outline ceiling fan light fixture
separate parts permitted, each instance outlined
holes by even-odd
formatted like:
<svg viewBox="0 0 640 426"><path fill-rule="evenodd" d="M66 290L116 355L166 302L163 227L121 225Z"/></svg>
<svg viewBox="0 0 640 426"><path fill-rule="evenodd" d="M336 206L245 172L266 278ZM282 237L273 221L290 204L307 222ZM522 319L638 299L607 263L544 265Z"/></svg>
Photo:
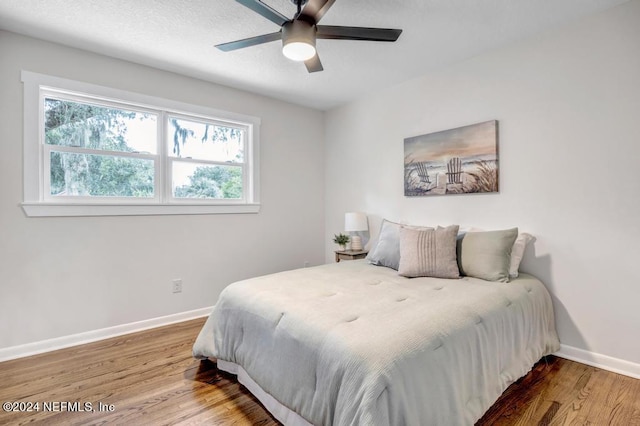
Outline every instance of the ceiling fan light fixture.
<svg viewBox="0 0 640 426"><path fill-rule="evenodd" d="M316 55L316 28L306 21L296 20L286 23L282 28L282 41L283 45L282 50L283 54L288 58L295 61L305 61L312 58Z"/></svg>
<svg viewBox="0 0 640 426"><path fill-rule="evenodd" d="M280 27L280 31L215 45L218 49L227 52L271 42L281 39L283 55L294 61L303 62L308 72L313 73L318 72L324 69L316 49L316 39L372 41L383 42L395 42L402 33L401 29L319 25L320 21L337 0L289 0L296 6L297 12L292 18L287 17L268 5L265 0L235 0L240 4L253 11Z"/></svg>
<svg viewBox="0 0 640 426"><path fill-rule="evenodd" d="M291 42L283 45L282 53L288 58L294 61L305 61L311 58L316 54L316 50L314 46L305 42Z"/></svg>

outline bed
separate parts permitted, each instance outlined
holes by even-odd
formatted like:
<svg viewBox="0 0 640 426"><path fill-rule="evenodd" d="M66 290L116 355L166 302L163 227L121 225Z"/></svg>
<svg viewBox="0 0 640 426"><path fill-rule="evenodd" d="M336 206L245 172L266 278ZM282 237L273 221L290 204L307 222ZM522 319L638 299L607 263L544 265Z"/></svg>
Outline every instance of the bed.
<svg viewBox="0 0 640 426"><path fill-rule="evenodd" d="M543 284L532 275L522 274L508 283L487 281L470 277L455 279L401 277L394 269L370 265L365 259L283 272L234 283L225 289L194 344L193 353L199 359L216 358L219 368L238 375L238 379L282 422L288 425L308 424L321 425L471 425L478 420L510 384L527 373L540 358L559 349L550 296Z"/></svg>

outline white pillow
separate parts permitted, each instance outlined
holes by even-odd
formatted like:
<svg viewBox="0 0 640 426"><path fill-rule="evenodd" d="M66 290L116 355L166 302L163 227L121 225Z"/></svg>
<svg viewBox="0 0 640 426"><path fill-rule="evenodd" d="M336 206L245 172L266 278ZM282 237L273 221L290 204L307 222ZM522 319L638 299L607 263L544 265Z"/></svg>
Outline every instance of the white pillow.
<svg viewBox="0 0 640 426"><path fill-rule="evenodd" d="M518 277L520 263L521 263L524 253L527 244L533 240L533 236L527 233L519 233L513 245L511 253L511 258L510 262L509 275L512 278Z"/></svg>

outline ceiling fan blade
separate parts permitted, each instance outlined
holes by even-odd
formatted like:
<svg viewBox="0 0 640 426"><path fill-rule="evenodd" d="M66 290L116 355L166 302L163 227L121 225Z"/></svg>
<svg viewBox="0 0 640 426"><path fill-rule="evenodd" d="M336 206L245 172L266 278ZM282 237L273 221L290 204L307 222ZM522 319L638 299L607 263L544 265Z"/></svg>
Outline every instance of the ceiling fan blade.
<svg viewBox="0 0 640 426"><path fill-rule="evenodd" d="M309 0L305 6L300 13L295 16L295 20L300 17L307 18L307 20L313 20L312 24L317 24L322 18L333 4L336 0Z"/></svg>
<svg viewBox="0 0 640 426"><path fill-rule="evenodd" d="M323 71L323 67L321 62L317 53L310 59L304 62L307 69L309 73L320 72L318 71Z"/></svg>
<svg viewBox="0 0 640 426"><path fill-rule="evenodd" d="M289 21L289 19L267 5L258 0L235 0L239 3L259 14L269 20L280 26Z"/></svg>
<svg viewBox="0 0 640 426"><path fill-rule="evenodd" d="M226 52L244 48L274 41L281 39L281 32L274 32L276 33L271 33L240 40L235 41L216 45L215 47L221 50Z"/></svg>
<svg viewBox="0 0 640 426"><path fill-rule="evenodd" d="M353 40L376 41L383 41L392 42L396 41L402 32L401 29L368 28L362 27L330 26L318 25L316 35L318 39L334 39Z"/></svg>

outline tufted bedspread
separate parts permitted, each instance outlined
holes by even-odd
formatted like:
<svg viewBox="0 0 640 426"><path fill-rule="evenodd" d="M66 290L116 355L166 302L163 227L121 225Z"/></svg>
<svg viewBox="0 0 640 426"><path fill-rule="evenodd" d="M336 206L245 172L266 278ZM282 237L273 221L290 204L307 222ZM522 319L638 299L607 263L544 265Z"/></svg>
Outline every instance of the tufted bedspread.
<svg viewBox="0 0 640 426"><path fill-rule="evenodd" d="M198 358L212 357L238 364L265 391L282 404L315 425L473 425L510 384L528 372L537 360L559 349L549 294L541 282L532 276L524 274L508 283L491 282L465 277L457 280L401 277L394 270L370 265L363 260L346 262L284 272L238 282L226 288L194 344L194 356Z"/></svg>

